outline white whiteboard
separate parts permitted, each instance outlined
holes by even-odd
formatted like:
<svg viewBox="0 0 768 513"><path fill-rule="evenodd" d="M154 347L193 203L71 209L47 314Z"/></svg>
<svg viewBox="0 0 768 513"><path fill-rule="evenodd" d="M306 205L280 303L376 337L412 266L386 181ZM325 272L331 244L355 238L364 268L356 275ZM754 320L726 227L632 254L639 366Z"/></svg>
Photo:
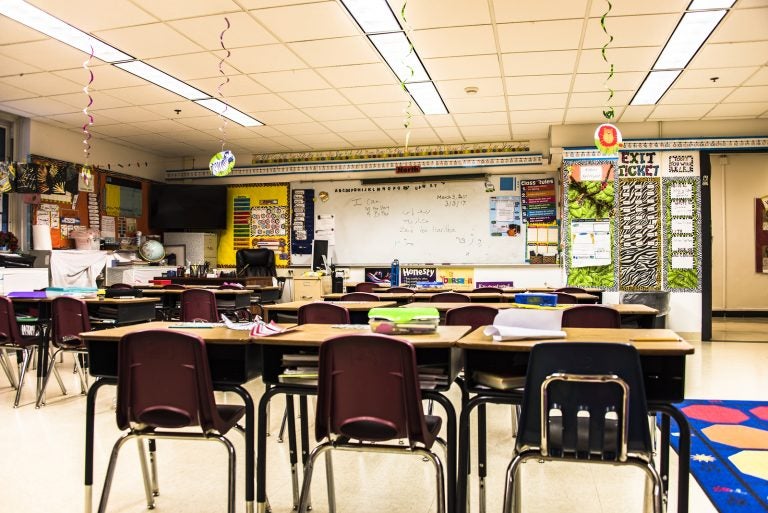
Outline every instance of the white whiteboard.
<svg viewBox="0 0 768 513"><path fill-rule="evenodd" d="M491 236L489 202L492 196L519 195L521 191L499 191L499 177L490 177L496 191L487 192L484 181L443 182L439 181L419 183L379 185L361 185L359 181L318 182L309 184L315 191L315 215L333 215L334 229L329 255L338 265L371 264L389 264L395 257L403 264L505 264L524 263L525 236ZM320 192L328 192L327 202L319 199Z"/></svg>

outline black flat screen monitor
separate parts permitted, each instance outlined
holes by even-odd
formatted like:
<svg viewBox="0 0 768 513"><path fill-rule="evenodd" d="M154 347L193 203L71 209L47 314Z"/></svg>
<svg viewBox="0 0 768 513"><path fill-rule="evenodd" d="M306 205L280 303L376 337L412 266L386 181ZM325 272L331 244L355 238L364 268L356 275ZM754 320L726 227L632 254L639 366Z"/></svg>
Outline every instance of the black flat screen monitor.
<svg viewBox="0 0 768 513"><path fill-rule="evenodd" d="M223 230L227 228L227 187L222 185L189 185L167 184L153 184L150 191L149 226L152 230L162 231L185 230Z"/></svg>
<svg viewBox="0 0 768 513"><path fill-rule="evenodd" d="M328 260L328 241L315 239L313 242L312 259L312 271L323 270L326 268L326 264L331 264Z"/></svg>

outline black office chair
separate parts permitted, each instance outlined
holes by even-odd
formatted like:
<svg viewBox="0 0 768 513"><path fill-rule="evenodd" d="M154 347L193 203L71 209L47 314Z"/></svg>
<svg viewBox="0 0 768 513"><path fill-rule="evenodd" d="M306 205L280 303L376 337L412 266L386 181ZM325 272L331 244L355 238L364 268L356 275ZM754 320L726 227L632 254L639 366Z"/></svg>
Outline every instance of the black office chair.
<svg viewBox="0 0 768 513"><path fill-rule="evenodd" d="M241 249L236 252L236 272L238 277L259 276L270 277L268 276L276 277L277 273L276 274L275 256L273 251L269 249L259 248L254 248L250 249Z"/></svg>

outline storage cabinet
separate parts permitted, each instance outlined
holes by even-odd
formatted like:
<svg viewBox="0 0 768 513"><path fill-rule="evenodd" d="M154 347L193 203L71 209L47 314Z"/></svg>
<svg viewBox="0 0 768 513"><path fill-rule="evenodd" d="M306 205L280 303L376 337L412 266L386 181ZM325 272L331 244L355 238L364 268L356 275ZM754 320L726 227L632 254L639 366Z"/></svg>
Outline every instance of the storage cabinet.
<svg viewBox="0 0 768 513"><path fill-rule="evenodd" d="M320 277L297 277L293 278L294 286L294 295L293 300L299 301L312 300L320 300L324 294L329 294L331 290L331 281L330 276Z"/></svg>
<svg viewBox="0 0 768 513"><path fill-rule="evenodd" d="M217 267L217 245L218 241L217 234L213 233L195 232L165 232L163 238L164 244L171 245L177 245L184 244L186 252L186 260L193 264L201 264L209 261L211 269ZM186 262L178 262L177 265L186 265Z"/></svg>

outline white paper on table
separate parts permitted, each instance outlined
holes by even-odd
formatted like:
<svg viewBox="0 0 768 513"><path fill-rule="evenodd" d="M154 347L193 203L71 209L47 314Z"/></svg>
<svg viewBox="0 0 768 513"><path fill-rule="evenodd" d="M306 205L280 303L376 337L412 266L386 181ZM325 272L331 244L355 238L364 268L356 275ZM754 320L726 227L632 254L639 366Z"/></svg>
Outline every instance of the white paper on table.
<svg viewBox="0 0 768 513"><path fill-rule="evenodd" d="M692 256L673 256L671 260L671 267L674 269L693 269L694 265L694 260Z"/></svg>
<svg viewBox="0 0 768 513"><path fill-rule="evenodd" d="M493 321L493 326L508 326L524 328L557 331L561 330L563 309L511 308L500 310Z"/></svg>
<svg viewBox="0 0 768 513"><path fill-rule="evenodd" d="M562 338L566 338L566 332L559 330L548 330L525 328L510 326L500 326L492 325L485 328L483 333L487 336L492 336L494 341L516 340L527 339L539 339Z"/></svg>
<svg viewBox="0 0 768 513"><path fill-rule="evenodd" d="M693 206L692 202L671 202L671 216L693 216Z"/></svg>
<svg viewBox="0 0 768 513"><path fill-rule="evenodd" d="M671 228L673 232L679 232L689 234L693 234L693 220L689 218L687 219L678 219L672 218Z"/></svg>
<svg viewBox="0 0 768 513"><path fill-rule="evenodd" d="M693 249L694 245L694 238L691 236L673 236L671 240L672 244L672 251L675 251L689 249Z"/></svg>

